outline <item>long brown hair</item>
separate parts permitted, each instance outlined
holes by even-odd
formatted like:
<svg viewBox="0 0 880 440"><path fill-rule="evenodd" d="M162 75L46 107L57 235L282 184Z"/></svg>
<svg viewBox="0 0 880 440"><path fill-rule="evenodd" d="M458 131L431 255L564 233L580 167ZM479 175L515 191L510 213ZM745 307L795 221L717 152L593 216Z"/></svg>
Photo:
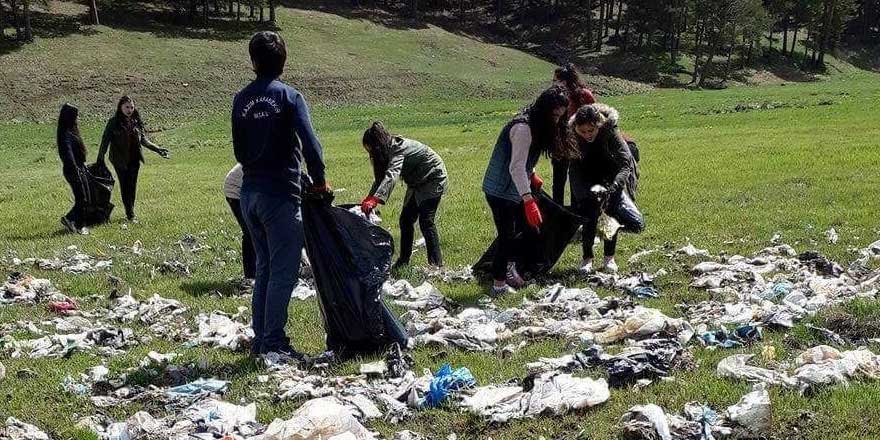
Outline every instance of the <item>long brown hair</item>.
<svg viewBox="0 0 880 440"><path fill-rule="evenodd" d="M572 63L568 63L565 65L554 70L555 79L563 82L569 91L574 91L582 88L586 88L586 84L584 83L576 66Z"/></svg>
<svg viewBox="0 0 880 440"><path fill-rule="evenodd" d="M391 148L393 137L380 121L375 121L363 134L362 142L368 151L373 168L374 178L377 180L381 179L387 170L388 165L390 161Z"/></svg>
<svg viewBox="0 0 880 440"><path fill-rule="evenodd" d="M59 114L56 136L56 139L59 149L63 143L65 136L71 136L75 147L74 153L76 154L84 161L87 155L86 147L80 135L77 119L78 117L78 108L66 102L62 107Z"/></svg>
<svg viewBox="0 0 880 440"><path fill-rule="evenodd" d="M533 147L540 149L542 153L557 159L574 159L578 157L578 150L567 124L554 123L551 119L554 111L560 108L567 109L569 101L565 88L558 86L552 86L541 93L534 103L522 112L528 116L529 124L533 139L532 143Z"/></svg>
<svg viewBox="0 0 880 440"><path fill-rule="evenodd" d="M116 111L114 116L117 129L118 128L123 128L123 124L128 120L134 123L135 127L139 128L143 131L144 125L140 115L132 99L128 96L124 94L119 100L117 104ZM134 107L133 113L128 118L122 111L122 106L126 103L131 103Z"/></svg>

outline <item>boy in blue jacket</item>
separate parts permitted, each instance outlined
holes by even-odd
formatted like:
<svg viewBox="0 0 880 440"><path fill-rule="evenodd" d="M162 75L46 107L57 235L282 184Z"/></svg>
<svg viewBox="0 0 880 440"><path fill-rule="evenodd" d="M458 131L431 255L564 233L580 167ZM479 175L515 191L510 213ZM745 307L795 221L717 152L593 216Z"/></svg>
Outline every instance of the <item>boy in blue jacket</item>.
<svg viewBox="0 0 880 440"><path fill-rule="evenodd" d="M322 148L314 133L307 104L301 93L279 80L286 60L286 46L281 36L274 32L265 31L254 34L248 46L256 78L234 97L232 113L232 134L235 157L242 166L241 208L245 222L251 234L256 255L256 276L252 302L253 326L255 337L251 352L255 356L271 352L287 356L294 361L301 361L304 357L293 349L285 332L291 293L297 283L304 240L301 212L301 186L304 160L315 191L325 192L330 190L325 180Z"/></svg>

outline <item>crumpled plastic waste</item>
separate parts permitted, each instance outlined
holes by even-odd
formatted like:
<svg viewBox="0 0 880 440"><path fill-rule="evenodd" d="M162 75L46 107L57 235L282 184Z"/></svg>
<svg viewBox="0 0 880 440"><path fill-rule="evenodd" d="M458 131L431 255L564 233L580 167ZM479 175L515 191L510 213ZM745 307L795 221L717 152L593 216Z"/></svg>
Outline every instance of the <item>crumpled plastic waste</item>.
<svg viewBox="0 0 880 440"><path fill-rule="evenodd" d="M461 403L462 407L473 413L487 418L494 423L505 423L509 420L536 416L547 413L557 415L564 415L570 411L594 406L606 402L610 395L608 385L604 379L579 378L566 374L555 372L548 372L535 377L530 387L492 385L476 388L472 396L466 396Z"/></svg>
<svg viewBox="0 0 880 440"><path fill-rule="evenodd" d="M307 282L304 280L300 279L298 283L292 292L291 297L296 300L305 300L309 298L315 297L317 294L316 290Z"/></svg>
<svg viewBox="0 0 880 440"><path fill-rule="evenodd" d="M62 301L53 301L49 303L47 307L51 312L63 315L71 314L70 313L79 309L79 304L74 300L69 298Z"/></svg>
<svg viewBox="0 0 880 440"><path fill-rule="evenodd" d="M334 397L323 397L305 402L300 408L296 410L291 418L287 420L276 419L270 424L262 435L257 436L252 440L333 440L371 440L377 437L369 431L357 420L349 409L338 399Z"/></svg>
<svg viewBox="0 0 880 440"><path fill-rule="evenodd" d="M194 335L194 339L187 345L209 345L236 351L246 349L254 337L253 329L248 325L235 321L229 316L223 312L215 311L209 315L202 313L197 316L198 328L197 335Z"/></svg>
<svg viewBox="0 0 880 440"><path fill-rule="evenodd" d="M753 435L757 435L769 432L772 420L770 395L763 384L756 384L751 392L743 396L739 402L727 408L727 416L729 420L744 428Z"/></svg>
<svg viewBox="0 0 880 440"><path fill-rule="evenodd" d="M171 395L182 395L193 396L205 394L222 393L226 390L229 382L215 379L200 379L193 382L180 386L169 388L166 392Z"/></svg>
<svg viewBox="0 0 880 440"><path fill-rule="evenodd" d="M157 336L175 340L180 339L187 330L184 314L188 309L179 301L163 297L157 294L142 302L134 298L130 292L113 300L110 309L105 311L96 311L95 315L122 322L138 321L149 326L150 331Z"/></svg>
<svg viewBox="0 0 880 440"><path fill-rule="evenodd" d="M596 229L597 231L597 236L606 241L612 240L616 235L622 226L614 217L607 215L603 210L598 220Z"/></svg>
<svg viewBox="0 0 880 440"><path fill-rule="evenodd" d="M841 352L829 346L821 345L802 352L795 360L797 367L794 373L794 379L797 383L798 389L803 393L814 387L826 385L841 384L847 384L849 379L862 378L873 380L880 379L880 357L867 349L854 350Z"/></svg>
<svg viewBox="0 0 880 440"><path fill-rule="evenodd" d="M605 367L608 374L609 385L616 388L633 384L640 380L647 379L654 379L668 376L674 368L686 366L686 362L682 357L684 350L681 344L675 339L651 339L634 343L616 355L612 356L605 354L601 346L596 345L575 356L577 361L582 364L582 368Z"/></svg>
<svg viewBox="0 0 880 440"><path fill-rule="evenodd" d="M153 269L153 274L157 273L165 275L175 275L187 277L191 277L192 275L191 269L189 265L178 260L172 260L170 261L166 260L164 261Z"/></svg>
<svg viewBox="0 0 880 440"><path fill-rule="evenodd" d="M707 347L726 348L732 348L746 346L758 341L762 340L763 335L760 327L753 325L742 325L729 332L724 328L714 331L707 331L700 334L698 339Z"/></svg>
<svg viewBox="0 0 880 440"><path fill-rule="evenodd" d="M719 415L708 406L694 402L690 402L684 406L683 416L667 414L661 407L651 404L634 406L622 416L621 421L624 439L629 440L714 440L716 435L722 438L730 435L733 431L722 424Z"/></svg>
<svg viewBox="0 0 880 440"><path fill-rule="evenodd" d="M735 354L722 359L718 364L716 368L716 374L720 377L724 377L741 380L745 380L754 383L764 383L772 385L795 386L795 381L784 372L747 365L747 362L755 356L751 354Z"/></svg>
<svg viewBox="0 0 880 440"><path fill-rule="evenodd" d="M472 266L462 266L456 269L429 266L427 267L420 267L416 269L428 279L439 280L448 283L454 283L467 282L475 279Z"/></svg>
<svg viewBox="0 0 880 440"><path fill-rule="evenodd" d="M61 271L65 273L76 274L80 274L105 270L112 268L112 260L103 260L80 252L76 246L70 246L54 258L48 259L28 258L21 261L20 265L34 265L42 270L53 271Z"/></svg>
<svg viewBox="0 0 880 440"><path fill-rule="evenodd" d="M839 240L839 235L836 230L832 227L824 232L824 236L827 241L832 244L836 244Z"/></svg>
<svg viewBox="0 0 880 440"><path fill-rule="evenodd" d="M381 217L378 214L377 210L371 211L369 215L364 214L359 204L347 208L349 212L353 213L362 218L373 224L380 224L382 221Z"/></svg>
<svg viewBox="0 0 880 440"><path fill-rule="evenodd" d="M181 251L196 253L206 249L211 249L210 245L204 245L199 242L198 238L190 234L185 234L176 244L180 247Z"/></svg>
<svg viewBox="0 0 880 440"><path fill-rule="evenodd" d="M693 244L689 243L687 245L677 250L675 253L680 255L684 255L690 257L695 257L710 258L711 256L708 250L696 248Z"/></svg>
<svg viewBox="0 0 880 440"><path fill-rule="evenodd" d="M11 440L50 440L50 436L35 426L21 421L13 417L7 417L5 424L5 432L0 429L0 438Z"/></svg>
<svg viewBox="0 0 880 440"><path fill-rule="evenodd" d="M687 321L668 317L658 310L638 306L626 320L602 332L595 335L595 342L602 344L610 344L628 338L640 338L649 337L661 332L678 335L682 343L687 343L694 334L692 327Z"/></svg>
<svg viewBox="0 0 880 440"><path fill-rule="evenodd" d="M468 369L465 367L454 369L447 363L442 366L434 375L430 383L428 392L424 401L428 407L436 407L443 403L449 394L458 391L476 386L476 380Z"/></svg>
<svg viewBox="0 0 880 440"><path fill-rule="evenodd" d="M46 301L64 301L68 299L55 288L49 280L36 278L17 272L9 275L7 279L0 288L0 305L16 303L36 303Z"/></svg>
<svg viewBox="0 0 880 440"><path fill-rule="evenodd" d="M31 340L15 341L9 346L4 345L4 349L11 352L10 357L20 357L24 351L30 358L53 357L65 357L78 350L96 350L100 355L107 356L120 354L123 350L140 343L135 339L133 330L129 328L120 329L109 327L100 327L85 332L73 334L55 334Z"/></svg>
<svg viewBox="0 0 880 440"><path fill-rule="evenodd" d="M627 261L629 266L632 266L636 264L646 257L654 254L658 252L660 248L654 248L652 249L642 250L636 253L629 257Z"/></svg>

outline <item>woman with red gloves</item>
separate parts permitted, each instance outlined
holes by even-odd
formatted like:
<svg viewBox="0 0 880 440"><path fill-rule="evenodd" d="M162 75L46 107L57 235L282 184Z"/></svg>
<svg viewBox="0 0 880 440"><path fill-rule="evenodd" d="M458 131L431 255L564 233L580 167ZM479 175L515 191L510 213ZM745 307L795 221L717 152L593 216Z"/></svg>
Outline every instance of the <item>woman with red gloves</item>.
<svg viewBox="0 0 880 440"><path fill-rule="evenodd" d="M417 141L390 134L380 122L374 122L370 128L366 130L363 136L363 146L368 153L373 167L374 183L368 196L362 201L361 209L367 216L379 204L385 204L390 196L398 178L402 178L408 187L399 219L401 250L394 268L409 265L413 247L414 233L414 224L418 220L422 235L425 239L429 264L436 267L443 266L439 237L435 223L435 219L441 198L448 186L448 177L445 165L440 156L426 145Z"/></svg>
<svg viewBox="0 0 880 440"><path fill-rule="evenodd" d="M566 124L560 124L560 119L567 111L569 100L565 89L556 85L544 91L533 104L522 111L504 126L495 145L484 179L482 187L493 216L498 236L499 245L493 261L492 274L494 279L491 294L495 296L511 292L525 284L510 256L516 253L512 247L517 231L527 226L538 229L543 220L536 200L531 193L539 191L544 183L534 170L541 154L561 157L573 157L577 150L568 133Z"/></svg>
<svg viewBox="0 0 880 440"><path fill-rule="evenodd" d="M565 88L569 99L569 104L566 116L561 122L567 124L570 117L574 116L578 109L585 105L593 104L597 101L591 91L582 80L578 71L574 64L570 63L554 70L554 84ZM553 172L553 177L552 196L554 201L560 205L564 205L565 189L569 172L570 163L567 159L553 157L551 161Z"/></svg>

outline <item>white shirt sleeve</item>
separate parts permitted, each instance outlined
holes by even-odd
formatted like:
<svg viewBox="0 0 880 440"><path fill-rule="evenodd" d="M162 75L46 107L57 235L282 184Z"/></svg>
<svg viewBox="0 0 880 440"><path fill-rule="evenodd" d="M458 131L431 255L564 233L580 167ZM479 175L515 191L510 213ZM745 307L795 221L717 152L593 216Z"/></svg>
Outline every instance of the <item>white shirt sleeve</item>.
<svg viewBox="0 0 880 440"><path fill-rule="evenodd" d="M529 175L532 170L526 170L532 137L529 125L525 123L514 124L510 131L510 136L512 145L511 158L509 166L509 172L518 192L521 196L531 192Z"/></svg>

